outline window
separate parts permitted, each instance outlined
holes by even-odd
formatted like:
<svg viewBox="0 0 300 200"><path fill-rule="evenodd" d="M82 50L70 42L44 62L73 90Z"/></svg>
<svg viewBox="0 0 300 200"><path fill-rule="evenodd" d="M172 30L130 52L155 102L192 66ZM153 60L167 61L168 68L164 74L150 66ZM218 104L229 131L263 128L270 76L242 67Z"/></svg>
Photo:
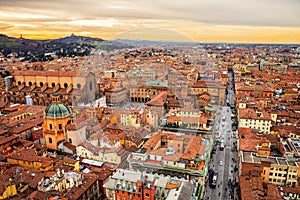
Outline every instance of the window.
<svg viewBox="0 0 300 200"><path fill-rule="evenodd" d="M52 143L52 138L50 137L49 139L49 143Z"/></svg>
<svg viewBox="0 0 300 200"><path fill-rule="evenodd" d="M148 199L150 196L150 194L149 193L145 193L145 195Z"/></svg>
<svg viewBox="0 0 300 200"><path fill-rule="evenodd" d="M81 88L81 84L78 83L77 86L78 90L79 89Z"/></svg>
<svg viewBox="0 0 300 200"><path fill-rule="evenodd" d="M53 89L55 87L55 83L53 81L51 85L52 87Z"/></svg>
<svg viewBox="0 0 300 200"><path fill-rule="evenodd" d="M49 129L52 130L52 124L49 124Z"/></svg>
<svg viewBox="0 0 300 200"><path fill-rule="evenodd" d="M42 83L44 82L40 82L40 87L43 87L44 84Z"/></svg>
<svg viewBox="0 0 300 200"><path fill-rule="evenodd" d="M59 130L62 130L62 124L59 124Z"/></svg>
<svg viewBox="0 0 300 200"><path fill-rule="evenodd" d="M67 88L68 86L68 84L66 83L64 83L64 88Z"/></svg>
<svg viewBox="0 0 300 200"><path fill-rule="evenodd" d="M92 82L90 82L90 90L92 90Z"/></svg>
<svg viewBox="0 0 300 200"><path fill-rule="evenodd" d="M69 138L69 143L72 144L72 140L73 139Z"/></svg>

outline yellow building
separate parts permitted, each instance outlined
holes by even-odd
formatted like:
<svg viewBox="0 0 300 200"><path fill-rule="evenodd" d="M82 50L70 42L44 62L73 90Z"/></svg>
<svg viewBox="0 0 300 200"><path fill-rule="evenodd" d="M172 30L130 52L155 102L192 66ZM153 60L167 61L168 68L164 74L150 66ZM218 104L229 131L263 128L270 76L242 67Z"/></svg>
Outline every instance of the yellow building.
<svg viewBox="0 0 300 200"><path fill-rule="evenodd" d="M264 167L262 175L264 183L272 183L278 185L285 185L293 187L297 187L299 186L298 181L298 174L300 173L298 164L297 163L293 161L289 161L283 158L278 158L276 159L277 163L272 163L270 167Z"/></svg>
<svg viewBox="0 0 300 200"><path fill-rule="evenodd" d="M136 110L123 110L125 111L121 111L120 120L120 121L123 126L128 126L136 128L142 127L145 121L144 114L142 111Z"/></svg>
<svg viewBox="0 0 300 200"><path fill-rule="evenodd" d="M272 123L272 119L271 117L267 112L263 111L256 111L252 109L248 108L240 108L239 110L239 114L238 118L239 122L239 127L247 128L251 128L256 129L261 131L261 133L270 133L270 129L272 126L271 121Z"/></svg>
<svg viewBox="0 0 300 200"><path fill-rule="evenodd" d="M76 171L80 171L80 164L79 160L69 159L71 158L66 157L63 159L64 165L68 166L73 167L73 170Z"/></svg>
<svg viewBox="0 0 300 200"><path fill-rule="evenodd" d="M7 183L1 183L6 185L5 186L0 188L3 190L0 190L0 199L7 199L17 194L17 192L16 185L14 184Z"/></svg>
<svg viewBox="0 0 300 200"><path fill-rule="evenodd" d="M271 143L264 137L263 136L260 146L256 146L256 148L258 155L265 156L270 156L271 147Z"/></svg>
<svg viewBox="0 0 300 200"><path fill-rule="evenodd" d="M283 157L263 156L258 155L252 152L241 151L241 157L242 165L241 174L248 174L255 171L260 172L262 179L264 183L270 183L278 185L283 185L293 187L298 187L299 185L298 181L300 173L300 169L298 163L292 160Z"/></svg>
<svg viewBox="0 0 300 200"><path fill-rule="evenodd" d="M52 104L48 105L45 111L44 116L43 130L46 146L51 149L58 150L58 143L63 141L67 141L66 126L69 124L73 124L74 120L74 116L71 109L64 104L60 102L60 96L56 93L54 93L52 99Z"/></svg>
<svg viewBox="0 0 300 200"><path fill-rule="evenodd" d="M35 151L32 149L23 149L23 150L16 153L8 156L7 158L7 162L13 165L16 165L27 168L37 169L41 171L48 171L53 170L54 163L52 159L50 158L40 156L36 155Z"/></svg>

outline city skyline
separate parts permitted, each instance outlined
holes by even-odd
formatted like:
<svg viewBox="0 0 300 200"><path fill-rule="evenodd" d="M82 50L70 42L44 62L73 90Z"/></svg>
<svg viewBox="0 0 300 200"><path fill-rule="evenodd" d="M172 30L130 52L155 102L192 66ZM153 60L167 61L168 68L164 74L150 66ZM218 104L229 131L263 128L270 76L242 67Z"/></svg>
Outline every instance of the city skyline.
<svg viewBox="0 0 300 200"><path fill-rule="evenodd" d="M274 0L261 1L255 0L250 2L242 0L232 0L224 2L206 0L202 1L189 0L184 2L180 1L129 1L124 0L102 1L90 0L83 3L79 1L34 1L26 2L18 0L6 1L0 0L1 9L0 18L0 23L1 33L16 37L22 34L24 38L41 39L56 38L66 36L72 33L85 36L98 37L105 39L137 39L160 40L188 41L207 42L233 42L256 43L300 43L300 14L298 11L300 7L300 2L295 0L282 1Z"/></svg>

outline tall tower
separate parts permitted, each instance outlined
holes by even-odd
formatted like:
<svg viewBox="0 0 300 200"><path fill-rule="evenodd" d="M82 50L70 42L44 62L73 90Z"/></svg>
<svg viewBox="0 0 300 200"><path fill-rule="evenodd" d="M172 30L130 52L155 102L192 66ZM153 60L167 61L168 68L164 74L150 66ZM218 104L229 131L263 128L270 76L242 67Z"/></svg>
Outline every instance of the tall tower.
<svg viewBox="0 0 300 200"><path fill-rule="evenodd" d="M75 121L73 121L74 117L72 113L72 110L63 103L60 100L60 96L56 93L54 93L52 97L52 104L48 105L44 112L43 132L47 148L55 150L58 150L58 144L63 141L66 141L67 138L66 129L67 124L71 124Z"/></svg>
<svg viewBox="0 0 300 200"><path fill-rule="evenodd" d="M265 62L264 59L262 59L260 60L259 69L261 71L263 71Z"/></svg>

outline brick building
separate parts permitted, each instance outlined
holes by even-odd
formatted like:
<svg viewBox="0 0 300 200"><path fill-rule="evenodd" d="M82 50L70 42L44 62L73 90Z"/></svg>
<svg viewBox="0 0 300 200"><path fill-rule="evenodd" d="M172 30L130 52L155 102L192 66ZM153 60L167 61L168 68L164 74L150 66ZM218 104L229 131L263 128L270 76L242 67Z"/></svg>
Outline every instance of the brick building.
<svg viewBox="0 0 300 200"><path fill-rule="evenodd" d="M8 97L9 102L27 104L30 98L33 105L47 105L51 100L51 94L55 92L60 95L60 99L67 104L78 103L85 103L90 102L94 100L98 97L99 93L99 89L94 74L90 72L64 71L14 71L13 75L15 79L14 86L9 89L9 93Z"/></svg>

